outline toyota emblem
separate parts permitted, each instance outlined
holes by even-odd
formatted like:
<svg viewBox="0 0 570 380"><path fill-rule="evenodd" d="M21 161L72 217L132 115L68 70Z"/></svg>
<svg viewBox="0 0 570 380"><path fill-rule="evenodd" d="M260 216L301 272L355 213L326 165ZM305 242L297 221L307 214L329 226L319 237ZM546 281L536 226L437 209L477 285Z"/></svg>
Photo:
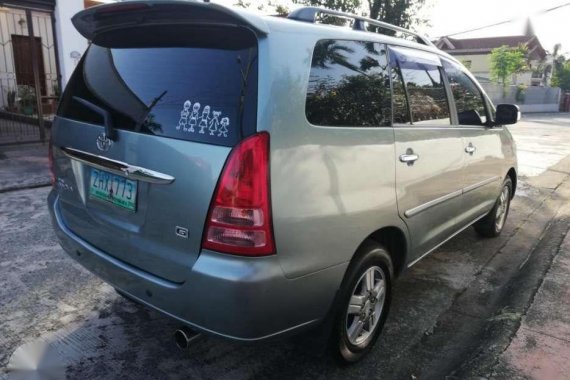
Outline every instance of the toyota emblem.
<svg viewBox="0 0 570 380"><path fill-rule="evenodd" d="M113 143L113 141L107 137L105 133L101 133L97 138L96 142L97 146L97 148L101 151L108 151L111 147Z"/></svg>

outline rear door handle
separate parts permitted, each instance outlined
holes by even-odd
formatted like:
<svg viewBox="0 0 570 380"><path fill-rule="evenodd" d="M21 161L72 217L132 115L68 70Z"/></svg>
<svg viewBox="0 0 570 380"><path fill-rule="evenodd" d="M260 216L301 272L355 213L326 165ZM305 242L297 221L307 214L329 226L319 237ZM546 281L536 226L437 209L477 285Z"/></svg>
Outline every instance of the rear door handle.
<svg viewBox="0 0 570 380"><path fill-rule="evenodd" d="M406 149L406 153L399 156L399 160L403 163L408 163L406 164L410 166L413 165L415 161L419 159L419 155L414 153L414 151L410 148Z"/></svg>
<svg viewBox="0 0 570 380"><path fill-rule="evenodd" d="M465 148L465 152L472 155L476 150L476 148L472 143L468 143L470 144Z"/></svg>
<svg viewBox="0 0 570 380"><path fill-rule="evenodd" d="M404 163L412 163L419 159L419 156L416 154L411 154L409 155L407 154L403 154L399 156L400 161Z"/></svg>

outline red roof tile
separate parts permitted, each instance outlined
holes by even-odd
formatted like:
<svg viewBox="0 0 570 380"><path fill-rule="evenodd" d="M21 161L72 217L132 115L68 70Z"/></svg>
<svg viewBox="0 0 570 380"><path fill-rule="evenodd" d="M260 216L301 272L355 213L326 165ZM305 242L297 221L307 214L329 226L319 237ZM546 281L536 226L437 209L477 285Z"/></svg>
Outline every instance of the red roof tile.
<svg viewBox="0 0 570 380"><path fill-rule="evenodd" d="M527 36L503 36L499 37L479 38L463 39L459 39L447 38L455 47L455 49L493 49L505 45L512 47L516 47L520 44L524 44L531 39ZM447 46L446 45L443 50L447 50Z"/></svg>
<svg viewBox="0 0 570 380"><path fill-rule="evenodd" d="M469 53L474 54L488 53L493 49L505 45L512 47L516 47L522 44L527 46L532 55L536 55L541 58L545 55L545 51L536 37L532 37L520 35L521 36L506 36L479 38L458 39L447 37L443 37L436 41L435 43L438 48L451 54ZM454 47L449 46L446 42L446 38Z"/></svg>

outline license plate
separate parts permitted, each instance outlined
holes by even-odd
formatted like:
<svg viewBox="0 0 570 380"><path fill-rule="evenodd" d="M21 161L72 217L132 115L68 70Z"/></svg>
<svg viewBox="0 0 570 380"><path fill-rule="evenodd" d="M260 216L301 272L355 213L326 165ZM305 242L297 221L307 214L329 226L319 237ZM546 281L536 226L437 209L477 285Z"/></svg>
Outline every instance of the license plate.
<svg viewBox="0 0 570 380"><path fill-rule="evenodd" d="M137 182L125 178L102 170L92 168L91 171L89 195L93 198L109 202L115 205L132 211L136 211L137 186Z"/></svg>

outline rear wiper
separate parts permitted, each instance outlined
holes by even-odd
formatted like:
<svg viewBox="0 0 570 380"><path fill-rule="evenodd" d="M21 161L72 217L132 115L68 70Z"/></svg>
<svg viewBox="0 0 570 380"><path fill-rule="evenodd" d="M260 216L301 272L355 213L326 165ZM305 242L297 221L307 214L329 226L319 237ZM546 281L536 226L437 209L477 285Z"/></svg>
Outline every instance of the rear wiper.
<svg viewBox="0 0 570 380"><path fill-rule="evenodd" d="M242 82L240 90L239 105L239 111L238 118L240 125L239 131L240 135L239 137L240 139L244 136L243 129L243 118L245 103L245 96L247 88L250 71L257 56L252 57L252 50L254 49L249 49L249 55L247 63L245 73L242 67L242 61L241 56L238 55L237 62L240 66L240 74Z"/></svg>
<svg viewBox="0 0 570 380"><path fill-rule="evenodd" d="M106 137L113 141L116 141L116 131L113 126L112 119L110 112L98 106L87 100L77 96L73 96L73 100L74 100L81 104L92 111L98 114L102 117L104 122L105 132Z"/></svg>
<svg viewBox="0 0 570 380"><path fill-rule="evenodd" d="M160 100L166 95L168 91L164 90L160 95L153 99L151 103L147 107L147 109L141 120L138 121L136 125L136 131L140 131L140 130L142 126L145 122L149 115L151 111Z"/></svg>

